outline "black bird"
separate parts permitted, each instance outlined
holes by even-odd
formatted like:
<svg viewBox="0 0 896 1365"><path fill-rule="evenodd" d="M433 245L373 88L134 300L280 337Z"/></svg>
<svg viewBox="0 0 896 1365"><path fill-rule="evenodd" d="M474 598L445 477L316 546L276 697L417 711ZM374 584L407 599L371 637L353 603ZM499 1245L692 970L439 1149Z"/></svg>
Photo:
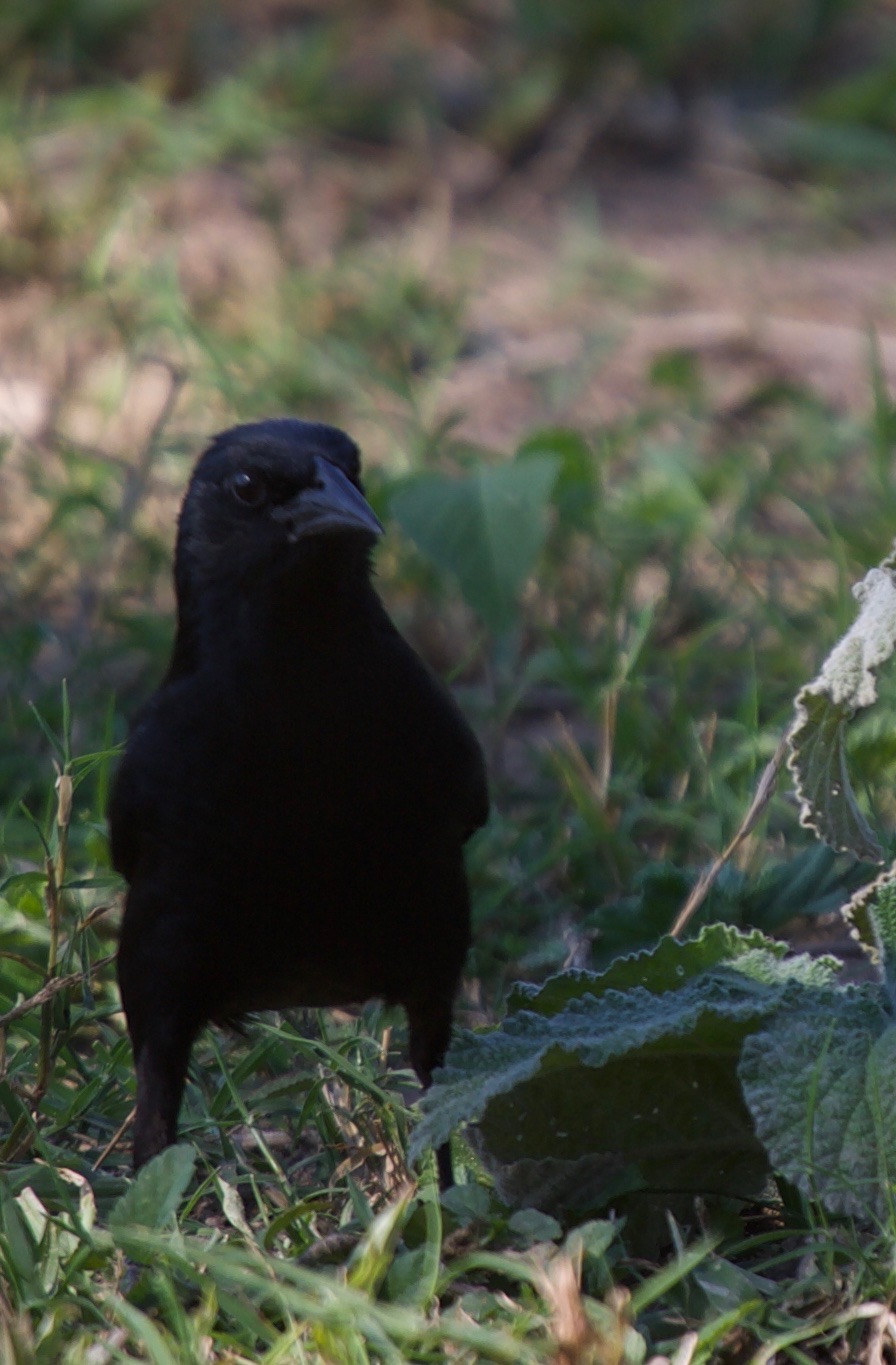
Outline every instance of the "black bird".
<svg viewBox="0 0 896 1365"><path fill-rule="evenodd" d="M469 895L461 848L487 817L488 797L481 749L457 706L394 627L371 583L370 553L382 528L362 494L359 451L348 435L330 426L283 419L238 426L217 437L197 463L181 510L175 558L177 628L172 657L162 683L135 719L113 789L109 815L113 863L129 883L118 956L118 974L136 1066L135 1168L173 1142L192 1042L204 1025L268 1008L342 1005L379 997L408 1011L411 1062L424 1087L444 1057L450 1036L453 1003L470 937ZM440 1152L441 1178L450 1181L450 1161Z"/></svg>

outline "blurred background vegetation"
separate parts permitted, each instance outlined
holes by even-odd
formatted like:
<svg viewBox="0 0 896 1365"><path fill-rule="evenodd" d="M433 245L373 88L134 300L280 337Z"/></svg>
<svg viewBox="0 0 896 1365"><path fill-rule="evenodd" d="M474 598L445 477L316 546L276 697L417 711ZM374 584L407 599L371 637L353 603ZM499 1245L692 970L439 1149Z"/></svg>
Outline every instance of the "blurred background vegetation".
<svg viewBox="0 0 896 1365"><path fill-rule="evenodd" d="M383 589L396 616L438 669L456 680L491 749L498 814L473 857L481 925L477 965L487 974L546 969L598 939L608 954L667 925L695 867L729 837L798 686L852 613L848 584L887 550L894 524L887 335L894 303L878 249L896 201L896 8L863 0L788 4L482 0L478 3L149 3L145 0L10 1L0 19L0 317L2 797L4 846L14 867L33 837L19 802L46 804L47 740L32 708L57 735L62 727L61 679L68 678L75 753L95 752L122 738L126 718L159 675L171 634L169 563L176 507L192 461L210 433L236 420L287 412L341 422L363 443L370 497L394 528L378 560ZM879 815L889 815L893 746L879 717L856 735L857 758ZM81 790L91 840L98 838L109 765L98 762ZM791 807L782 800L754 856L798 836ZM785 297L774 332L756 332L756 313ZM710 240L708 259L685 252Z"/></svg>
<svg viewBox="0 0 896 1365"><path fill-rule="evenodd" d="M53 1166L88 1180L102 1218L122 1188L133 1077L110 962L121 885L109 868L103 816L111 769L129 717L160 676L172 634L171 554L177 509L193 461L211 434L237 421L284 413L343 424L363 446L368 495L390 529L376 559L381 590L400 626L455 688L489 749L496 809L470 852L477 935L462 1007L468 1023L495 1020L509 980L608 960L667 933L700 870L733 836L791 712L792 698L854 616L850 585L889 550L896 527L896 406L896 4L880 0L4 0L0 13L0 1008L0 1266L43 1334L11 1359L59 1361L97 1274L138 1340L113 1254L86 1263L45 1224L21 1232L23 1190L67 1209ZM336 1230L366 1228L401 1176L407 1118L388 1017L374 1007L361 1020L258 1021L240 1041L202 1040L191 1077L184 1124L210 1157L188 1215L204 1229L215 1190L232 1229L290 1258ZM816 845L782 790L699 914L851 951L833 912L865 872ZM867 809L887 849L893 849L896 682L883 678L880 704L854 727L850 756ZM140 1301L164 1318L179 1344L153 1358L193 1360L215 1306L178 1316L172 1282ZM516 1245L548 1233L536 1221L524 1237L472 1182L454 1212ZM236 1316L214 1349L258 1351L256 1326ZM602 1294L613 1277L612 1227L591 1269ZM514 1318L493 1358L514 1359L522 1330ZM57 774L74 779L73 810L58 811ZM506 1301L464 1309L503 1326ZM421 1203L405 1269L419 1270ZM175 1156L173 1209L190 1177ZM58 1278L83 1287L78 1310ZM530 1296L527 1321L548 1340Z"/></svg>
<svg viewBox="0 0 896 1365"><path fill-rule="evenodd" d="M214 429L262 414L295 413L344 423L363 443L371 498L393 527L378 564L390 608L439 670L453 677L489 743L498 813L473 855L480 929L476 966L491 981L646 940L668 925L696 867L729 837L799 685L851 614L848 584L887 550L894 523L887 337L877 346L868 327L886 327L894 305L875 258L816 315L830 259L884 239L896 197L896 8L866 0L801 0L788 6L703 0L241 3L9 0L0 19L0 308L2 801L5 856L17 871L34 836L20 803L47 811L47 727L62 732L61 680L68 679L74 753L105 751L159 674L171 634L170 554L177 502L194 457ZM810 331L783 343L725 324L801 269L808 277L793 311ZM832 324L850 329L860 375L845 395L800 366L804 341ZM879 716L856 735L857 759L879 816L891 814L892 743ZM109 763L88 764L74 833L98 858ZM784 800L752 849L757 871L771 849L801 838ZM700 242L710 232L716 254L678 277L656 243ZM732 884L727 914L751 917L754 891ZM765 928L793 912L785 896ZM737 284L745 250L756 258Z"/></svg>

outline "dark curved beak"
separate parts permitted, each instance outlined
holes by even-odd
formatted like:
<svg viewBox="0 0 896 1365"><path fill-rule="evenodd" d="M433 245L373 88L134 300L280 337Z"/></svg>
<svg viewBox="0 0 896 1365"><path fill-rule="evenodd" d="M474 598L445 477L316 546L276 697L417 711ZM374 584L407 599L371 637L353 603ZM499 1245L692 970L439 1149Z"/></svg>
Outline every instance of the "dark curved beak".
<svg viewBox="0 0 896 1365"><path fill-rule="evenodd" d="M383 533L384 528L360 492L342 471L325 459L315 458L316 482L287 503L273 510L273 517L288 523L289 539L293 542L313 536L335 534L363 534L375 538Z"/></svg>

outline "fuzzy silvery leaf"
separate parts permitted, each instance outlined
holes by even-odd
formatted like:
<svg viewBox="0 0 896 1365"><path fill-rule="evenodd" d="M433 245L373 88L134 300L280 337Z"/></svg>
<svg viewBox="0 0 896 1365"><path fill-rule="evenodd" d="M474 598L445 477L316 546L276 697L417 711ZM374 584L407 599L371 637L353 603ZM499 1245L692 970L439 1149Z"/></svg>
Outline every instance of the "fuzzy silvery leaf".
<svg viewBox="0 0 896 1365"><path fill-rule="evenodd" d="M851 932L874 963L879 966L892 1003L896 1003L896 862L876 878L854 894L842 910Z"/></svg>
<svg viewBox="0 0 896 1365"><path fill-rule="evenodd" d="M846 762L845 728L855 711L871 706L877 695L876 671L891 657L896 647L896 572L887 560L852 589L860 605L857 619L831 652L816 679L801 689L796 699L796 719L790 737L791 752L788 765L793 775L800 806L800 821L836 849L856 852L861 857L881 862L883 856L880 844L856 800Z"/></svg>

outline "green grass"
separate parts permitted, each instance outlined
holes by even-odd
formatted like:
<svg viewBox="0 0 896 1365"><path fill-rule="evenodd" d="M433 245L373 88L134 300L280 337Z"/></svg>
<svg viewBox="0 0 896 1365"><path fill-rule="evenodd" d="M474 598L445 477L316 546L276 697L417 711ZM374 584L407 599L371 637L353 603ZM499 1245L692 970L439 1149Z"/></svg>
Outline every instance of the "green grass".
<svg viewBox="0 0 896 1365"><path fill-rule="evenodd" d="M625 262L605 259L586 210L542 263L547 283L538 320L547 333L582 307L589 342L578 361L528 369L508 440L471 436L489 422L456 401L457 377L498 374L507 354L476 308L496 267L475 233L448 230L422 190L429 137L450 125L410 77L376 128L367 115L380 96L335 82L348 40L338 25L293 49L267 49L175 105L154 81L79 84L108 60L82 4L65 46L20 27L5 41L46 61L59 90L36 99L27 63L2 91L0 271L11 298L30 298L15 341L16 373L42 385L45 416L0 447L0 1357L18 1362L480 1359L622 1362L858 1359L888 1327L894 1229L829 1218L781 1181L762 1204L705 1227L700 1207L653 1261L640 1260L607 1210L579 1229L502 1205L463 1133L454 1144L460 1184L440 1200L430 1170L410 1171L405 1156L417 1090L407 1069L403 1019L382 1010L252 1019L242 1035L208 1032L194 1051L178 1149L135 1186L128 1170L133 1071L111 965L122 886L109 867L104 822L108 786L127 717L160 676L171 634L170 556L176 507L192 461L210 432L242 418L289 412L341 422L363 441L370 498L390 528L377 560L381 589L401 627L456 686L490 753L496 810L470 850L476 936L460 1011L465 1024L492 1024L513 979L539 979L571 960L604 963L667 932L698 873L735 833L802 684L853 617L850 586L889 549L896 518L892 460L896 420L869 341L867 416L847 418L785 381L759 383L733 410L722 406L695 356L673 352L645 375L638 410L599 427L576 420L576 401L614 342L586 309L609 291L635 307L654 287ZM781 792L700 914L779 933L829 914L861 878L849 863L820 855ZM479 596L421 512L421 479L468 479L467 490L511 466L532 496L532 560ZM574 5L543 69L524 55L541 42L534 6L521 6L478 127L492 148L519 148L554 108L556 74L577 55ZM862 798L892 845L896 685L884 676L879 704L850 740ZM623 35L653 80L676 74L679 48L656 50L636 31ZM555 481L535 487L527 461L547 459ZM488 556L482 527L459 550ZM201 235L207 220L237 236Z"/></svg>

